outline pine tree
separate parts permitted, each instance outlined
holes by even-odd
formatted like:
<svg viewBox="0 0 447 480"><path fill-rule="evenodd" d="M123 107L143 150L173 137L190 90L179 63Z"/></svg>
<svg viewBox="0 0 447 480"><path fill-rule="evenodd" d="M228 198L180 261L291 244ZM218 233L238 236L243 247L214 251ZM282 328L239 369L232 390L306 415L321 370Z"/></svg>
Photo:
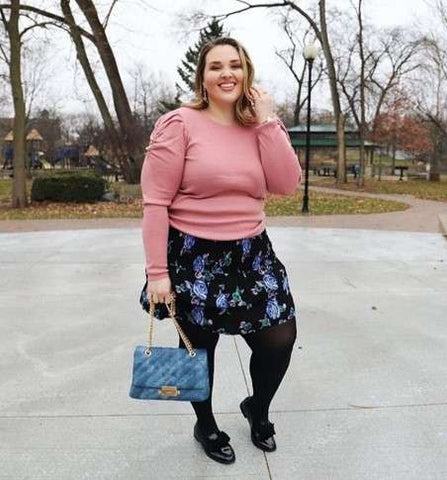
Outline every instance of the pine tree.
<svg viewBox="0 0 447 480"><path fill-rule="evenodd" d="M219 20L213 19L199 32L199 39L194 45L188 49L185 55L185 59L181 61L181 66L177 67L177 71L186 87L182 87L179 83L175 84L177 93L174 99L170 100L160 100L158 110L162 113L170 111L179 107L181 103L181 98L182 96L194 91L194 75L200 51L203 45L209 41L225 35L223 31L223 26Z"/></svg>
<svg viewBox="0 0 447 480"><path fill-rule="evenodd" d="M185 58L181 63L182 66L177 67L177 71L187 88L187 91L177 84L176 87L180 88L183 93L187 93L188 90L194 93L194 74L198 60L199 53L203 45L210 41L223 36L223 26L219 20L213 19L199 32L199 39L194 46L189 48L185 54Z"/></svg>

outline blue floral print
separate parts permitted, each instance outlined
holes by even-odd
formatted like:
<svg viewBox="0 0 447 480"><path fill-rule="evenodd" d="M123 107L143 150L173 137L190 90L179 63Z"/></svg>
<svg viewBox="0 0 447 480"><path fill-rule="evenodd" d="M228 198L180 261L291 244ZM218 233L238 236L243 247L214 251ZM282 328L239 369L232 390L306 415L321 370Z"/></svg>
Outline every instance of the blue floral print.
<svg viewBox="0 0 447 480"><path fill-rule="evenodd" d="M229 305L228 300L227 298L228 294L221 293L217 296L216 303L216 307L222 310L226 310L227 309Z"/></svg>
<svg viewBox="0 0 447 480"><path fill-rule="evenodd" d="M202 300L206 300L208 293L208 289L206 283L201 280L197 280L194 282L193 289L193 293Z"/></svg>
<svg viewBox="0 0 447 480"><path fill-rule="evenodd" d="M196 240L195 237L191 236L187 234L184 234L184 240L182 248L180 253L182 256L185 252L189 252L194 245Z"/></svg>
<svg viewBox="0 0 447 480"><path fill-rule="evenodd" d="M193 264L193 269L196 273L196 275L201 273L203 270L205 266L205 262L202 256L197 256L194 261Z"/></svg>
<svg viewBox="0 0 447 480"><path fill-rule="evenodd" d="M246 335L281 323L296 320L296 308L291 294L286 270L284 266L276 257L266 230L256 236L237 240L221 241L199 238L180 231L171 226L169 230L168 249L168 268L173 289L176 295L177 315L203 328L217 333ZM155 317L161 319L169 317L165 304L156 304ZM140 302L145 310L148 310L148 303L145 297L145 285L140 297Z"/></svg>
<svg viewBox="0 0 447 480"><path fill-rule="evenodd" d="M252 264L252 267L254 271L258 271L260 267L261 263L261 252L259 252L256 256Z"/></svg>
<svg viewBox="0 0 447 480"><path fill-rule="evenodd" d="M191 315L195 323L202 326L205 322L205 317L203 309L203 307L197 306L196 306L191 310Z"/></svg>
<svg viewBox="0 0 447 480"><path fill-rule="evenodd" d="M273 275L269 274L265 274L263 278L263 281L267 289L272 290L277 290L278 288L278 284L276 279Z"/></svg>
<svg viewBox="0 0 447 480"><path fill-rule="evenodd" d="M268 300L266 307L266 312L268 316L272 319L277 319L280 315L280 309L276 299L277 298Z"/></svg>

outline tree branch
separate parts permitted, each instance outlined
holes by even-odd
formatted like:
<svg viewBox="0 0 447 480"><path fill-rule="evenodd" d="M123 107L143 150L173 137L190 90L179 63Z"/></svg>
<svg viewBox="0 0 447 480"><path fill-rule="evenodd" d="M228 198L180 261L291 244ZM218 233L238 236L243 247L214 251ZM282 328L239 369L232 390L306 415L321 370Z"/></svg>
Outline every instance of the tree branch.
<svg viewBox="0 0 447 480"><path fill-rule="evenodd" d="M256 8L265 8L284 7L288 7L296 11L302 15L308 22L311 26L318 40L322 43L322 39L321 32L316 22L307 12L297 5L292 1L288 0L283 0L283 2L277 3L272 3L252 4L244 0L235 0L247 6L238 10L232 11L225 14L216 15L212 16L217 19L225 19L232 15L240 13Z"/></svg>
<svg viewBox="0 0 447 480"><path fill-rule="evenodd" d="M104 30L107 28L108 22L111 15L112 11L118 0L113 0L108 12L104 20L103 25Z"/></svg>
<svg viewBox="0 0 447 480"><path fill-rule="evenodd" d="M47 25L58 26L53 22L42 22L40 23L36 22L36 23L26 28L21 32L20 31L19 37L22 38L26 32L36 27L39 27L46 28Z"/></svg>
<svg viewBox="0 0 447 480"><path fill-rule="evenodd" d="M25 11L30 11L51 19L66 25L66 22L64 18L51 12L46 11L32 6L20 4L20 10ZM77 25L75 27L79 32L79 33L87 38L96 45L96 40L94 36L90 33ZM5 4L0 4L0 11L3 15L3 9L11 9L11 5ZM59 26L56 23L55 26Z"/></svg>

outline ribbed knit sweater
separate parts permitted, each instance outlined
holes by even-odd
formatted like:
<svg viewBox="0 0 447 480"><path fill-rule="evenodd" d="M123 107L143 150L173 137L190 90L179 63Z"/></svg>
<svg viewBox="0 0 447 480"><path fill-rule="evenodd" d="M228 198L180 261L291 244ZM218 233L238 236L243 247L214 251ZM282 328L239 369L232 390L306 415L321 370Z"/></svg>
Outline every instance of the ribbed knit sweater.
<svg viewBox="0 0 447 480"><path fill-rule="evenodd" d="M143 208L142 234L146 258L146 272L150 280L158 280L169 276L167 262L167 247L169 224L179 230L197 237L216 240L230 240L259 235L265 228L264 204L267 192L285 195L294 193L301 181L301 168L285 127L279 118L249 127L234 125L223 125L209 118L204 112L187 107L180 107L161 116L155 124L144 161L141 177Z"/></svg>

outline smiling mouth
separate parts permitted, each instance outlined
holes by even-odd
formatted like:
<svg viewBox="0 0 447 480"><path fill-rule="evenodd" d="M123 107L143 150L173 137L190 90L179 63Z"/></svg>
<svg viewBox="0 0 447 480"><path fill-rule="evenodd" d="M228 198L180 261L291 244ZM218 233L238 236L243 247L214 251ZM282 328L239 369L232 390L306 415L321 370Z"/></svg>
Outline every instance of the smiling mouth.
<svg viewBox="0 0 447 480"><path fill-rule="evenodd" d="M226 91L230 91L234 89L236 85L236 83L232 82L228 83L225 83L219 84L219 86L222 90Z"/></svg>

